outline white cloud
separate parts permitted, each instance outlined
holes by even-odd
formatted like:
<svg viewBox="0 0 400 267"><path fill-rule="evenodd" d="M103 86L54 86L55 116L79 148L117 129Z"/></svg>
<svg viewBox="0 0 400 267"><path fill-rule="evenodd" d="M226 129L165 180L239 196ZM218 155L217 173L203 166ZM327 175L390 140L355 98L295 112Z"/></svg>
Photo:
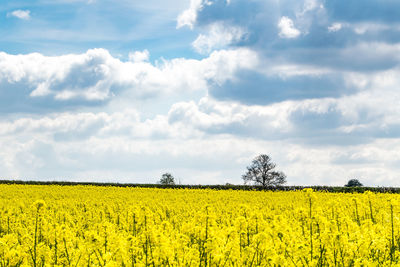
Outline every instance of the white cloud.
<svg viewBox="0 0 400 267"><path fill-rule="evenodd" d="M30 10L15 10L9 13L7 13L7 16L10 17L14 17L25 20L29 20L30 18Z"/></svg>
<svg viewBox="0 0 400 267"><path fill-rule="evenodd" d="M324 8L322 7L321 6L321 2L318 0L305 0L304 3L303 12L302 12L303 14L307 12L311 11L317 8Z"/></svg>
<svg viewBox="0 0 400 267"><path fill-rule="evenodd" d="M168 114L169 122L173 125L183 125L207 133L241 135L253 135L253 137L261 136L273 138L275 136L290 132L292 126L289 120L289 116L293 108L290 103L284 103L279 105L265 106L248 106L232 102L216 101L208 97L201 99L198 104L191 102L183 102L174 104Z"/></svg>
<svg viewBox="0 0 400 267"><path fill-rule="evenodd" d="M328 31L331 32L336 32L340 30L342 28L342 24L340 23L333 23L332 25L328 27Z"/></svg>
<svg viewBox="0 0 400 267"><path fill-rule="evenodd" d="M301 7L299 11L296 12L296 17L299 19L306 19L306 15L313 11L318 10L316 11L321 11L325 8L320 0L304 0L303 2L303 6ZM300 2L302 1L297 1Z"/></svg>
<svg viewBox="0 0 400 267"><path fill-rule="evenodd" d="M192 44L196 51L203 54L208 53L215 49L219 49L231 44L239 41L244 38L245 34L245 30L239 27L236 27L217 22L209 25L207 34L200 34L197 38Z"/></svg>
<svg viewBox="0 0 400 267"><path fill-rule="evenodd" d="M178 17L177 20L177 28L180 28L184 26L188 26L191 29L193 29L195 23L197 18L197 13L206 5L211 5L212 3L211 1L207 0L191 0L190 3L190 7L182 12Z"/></svg>
<svg viewBox="0 0 400 267"><path fill-rule="evenodd" d="M400 95L397 89L400 85L399 68L388 71L370 73L366 75L357 75L349 73L345 75L346 82L352 87L360 86L357 93L346 95L336 98L328 98L288 101L267 105L248 105L227 101L216 101L209 97L201 99L198 103L192 102L182 102L174 104L168 114L169 122L173 124L181 124L201 132L212 134L227 134L252 137L252 138L277 139L297 138L298 141L303 142L329 143L334 144L339 143L346 139L357 138L358 142L369 142L375 138L384 137L399 138L400 119L396 116L400 111L398 103ZM363 80L362 84L358 83Z"/></svg>
<svg viewBox="0 0 400 267"><path fill-rule="evenodd" d="M129 91L131 96L137 98L148 97L152 95L175 93L191 90L207 90L209 82L220 84L233 77L236 71L240 69L253 68L257 65L257 55L252 51L247 49L223 50L211 53L207 58L200 60L194 60L179 58L158 62L154 65L146 61L149 52L137 52L131 55L131 61L124 62L110 55L106 49L92 49L83 54L48 57L37 53L25 55L11 55L0 51L0 90L10 96L17 96L26 91L31 100L46 97L59 103L78 100L86 102L101 101L108 101L123 91ZM5 103L2 105L9 105L13 103Z"/></svg>
<svg viewBox="0 0 400 267"><path fill-rule="evenodd" d="M19 118L13 121L0 122L0 135L3 136L11 135L20 136L32 134L47 136L51 139L57 139L61 141L78 140L85 140L92 137L105 138L123 136L133 138L151 138L155 136L158 138L184 138L189 132L178 125L168 125L167 117L159 115L150 120L142 120L139 113L133 109L127 109L109 113L103 112L95 113L91 112L63 113L52 114L35 119L28 117Z"/></svg>
<svg viewBox="0 0 400 267"><path fill-rule="evenodd" d="M149 60L149 55L150 57L149 51L146 49L142 51L136 51L132 53L129 53L129 60L133 62L145 62Z"/></svg>
<svg viewBox="0 0 400 267"><path fill-rule="evenodd" d="M289 39L293 38L297 38L301 33L299 30L294 27L294 25L293 21L289 18L285 16L282 16L278 24L278 28L280 29L279 36L282 38L289 38Z"/></svg>

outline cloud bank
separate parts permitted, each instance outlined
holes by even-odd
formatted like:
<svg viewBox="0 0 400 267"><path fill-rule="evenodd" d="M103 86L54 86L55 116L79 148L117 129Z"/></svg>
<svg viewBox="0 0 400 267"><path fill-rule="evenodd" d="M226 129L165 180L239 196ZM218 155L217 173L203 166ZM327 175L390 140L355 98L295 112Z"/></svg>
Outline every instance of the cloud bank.
<svg viewBox="0 0 400 267"><path fill-rule="evenodd" d="M0 52L0 93L3 104L0 112L26 112L48 110L49 112L65 108L96 105L103 105L124 92L128 92L132 97L137 99L150 98L155 95L186 91L206 90L209 84L222 84L227 80L232 79L234 74L238 71L254 67L257 60L252 51L245 49L218 51L214 52L207 58L200 60L196 60L180 58L159 61L154 65L147 61L149 52L135 52L130 57L131 61L122 61L114 57L105 49L92 49L83 54L75 54L51 57L41 55L37 53L25 55L12 55Z"/></svg>

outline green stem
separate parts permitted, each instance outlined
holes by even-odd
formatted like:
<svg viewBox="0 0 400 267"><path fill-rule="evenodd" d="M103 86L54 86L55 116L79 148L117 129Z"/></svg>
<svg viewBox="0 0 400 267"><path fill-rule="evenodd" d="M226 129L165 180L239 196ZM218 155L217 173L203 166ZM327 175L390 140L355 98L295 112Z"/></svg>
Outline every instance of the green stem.
<svg viewBox="0 0 400 267"><path fill-rule="evenodd" d="M312 200L310 196L309 201L309 208L310 224L310 259L312 262L313 254L313 232L312 225L313 227L312 222Z"/></svg>
<svg viewBox="0 0 400 267"><path fill-rule="evenodd" d="M370 198L369 201L370 214L372 222L375 224L375 220L373 215L372 204Z"/></svg>
<svg viewBox="0 0 400 267"><path fill-rule="evenodd" d="M390 205L391 213L391 244L390 253L391 263L393 260L393 255L395 247L394 242L394 227L393 210L393 205Z"/></svg>
<svg viewBox="0 0 400 267"><path fill-rule="evenodd" d="M38 266L37 265L37 238L38 222L38 212L37 210L35 221L35 227L34 240L34 244L33 259L34 267Z"/></svg>

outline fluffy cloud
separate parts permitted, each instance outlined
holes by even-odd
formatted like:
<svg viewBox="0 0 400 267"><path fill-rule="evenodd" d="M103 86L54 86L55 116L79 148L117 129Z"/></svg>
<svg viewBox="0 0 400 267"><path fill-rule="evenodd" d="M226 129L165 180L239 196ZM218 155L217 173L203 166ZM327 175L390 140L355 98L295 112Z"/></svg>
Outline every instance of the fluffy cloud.
<svg viewBox="0 0 400 267"><path fill-rule="evenodd" d="M285 16L283 16L280 20L278 24L278 26L280 30L279 35L282 38L287 38L291 39L292 38L297 38L301 33L299 30L294 27L293 21L289 18Z"/></svg>
<svg viewBox="0 0 400 267"><path fill-rule="evenodd" d="M303 143L313 143L342 145L358 137L358 143L368 143L375 138L400 138L399 126L400 120L395 116L400 110L396 103L400 97L398 92L386 89L386 94L382 95L380 89L374 90L340 98L328 98L294 101L286 101L266 106L260 105L246 105L230 101L219 101L209 97L204 97L197 103L193 101L174 103L166 115L157 115L152 118L144 119L139 112L133 109L128 109L112 112L99 112L57 113L39 118L25 117L11 121L0 122L0 136L10 136L44 134L51 139L60 141L67 140L81 140L93 137L104 138L122 136L138 139L188 139L214 135L228 135L267 140L285 139ZM384 77L374 77L375 81Z"/></svg>
<svg viewBox="0 0 400 267"><path fill-rule="evenodd" d="M190 27L192 30L197 18L197 14L204 6L205 5L211 5L212 3L211 1L205 0L191 0L190 3L190 7L184 11L178 16L177 21L177 28L182 28L180 27L186 26Z"/></svg>
<svg viewBox="0 0 400 267"><path fill-rule="evenodd" d="M224 25L220 23L215 23L210 25L207 34L200 34L197 38L192 44L196 51L203 54L209 53L213 50L220 49L232 44L237 43L245 38L245 31L239 27L233 27L228 25Z"/></svg>
<svg viewBox="0 0 400 267"><path fill-rule="evenodd" d="M168 114L168 121L173 125L183 125L208 134L230 134L250 137L269 138L274 139L280 135L291 131L292 126L288 118L292 107L290 103L283 104L278 106L247 106L232 102L224 102L216 101L210 98L202 98L197 105L195 102L183 102L174 104Z"/></svg>
<svg viewBox="0 0 400 267"><path fill-rule="evenodd" d="M336 23L338 22L334 23L330 26L328 27L328 31L330 32L334 32L338 31L342 28L342 24L340 23Z"/></svg>
<svg viewBox="0 0 400 267"><path fill-rule="evenodd" d="M130 56L132 61L125 62L111 56L106 49L91 49L84 54L49 57L37 53L25 55L12 55L0 52L0 94L2 98L2 112L28 111L37 109L41 110L66 107L106 104L124 91L128 91L133 98L145 98L161 94L177 93L189 90L207 90L208 83L223 84L227 79L231 79L235 73L241 69L253 68L256 63L256 58L252 51L244 49L226 50L211 53L209 57L202 60L194 60L178 58L169 61L165 60L158 62L154 65L146 61L149 53L143 52L136 52Z"/></svg>
<svg viewBox="0 0 400 267"><path fill-rule="evenodd" d="M15 17L19 19L25 20L29 20L30 18L30 10L15 10L9 13L7 13L7 16L10 17Z"/></svg>
<svg viewBox="0 0 400 267"><path fill-rule="evenodd" d="M148 50L146 49L142 51L136 51L132 53L129 53L129 60L133 62L144 62L149 60L150 55Z"/></svg>
<svg viewBox="0 0 400 267"><path fill-rule="evenodd" d="M311 99L331 97L336 98L355 94L364 89L360 84L364 81L353 78L362 76L366 72L397 71L396 67L400 62L398 48L400 41L398 18L390 16L391 24L386 16L382 21L377 18L383 13L376 1L367 1L367 9L372 18L342 16L337 11L345 6L316 0L292 1L237 1L211 0L209 1L192 1L190 8L181 14L192 13L189 26L201 33L192 44L198 53L205 53L224 47L235 49L245 47L252 50L259 58L257 67L239 71L235 74L233 79L227 79L225 83L209 84L209 95L221 100L234 100L246 104L257 104L264 105L289 100ZM387 6L395 8L396 4L391 3Z"/></svg>
<svg viewBox="0 0 400 267"><path fill-rule="evenodd" d="M400 43L399 26L400 20L394 16L382 16L382 12L388 8L396 8L397 4L393 2L387 3L384 8L375 0L367 1L366 6L354 3L353 8L366 10L371 15L369 19L365 17L350 16L346 7L340 4L326 3L316 0L294 1L290 0L280 1L237 1L227 2L222 0L191 2L196 8L189 8L196 19L191 22L194 29L202 31L201 37L212 36L215 29L211 26L217 23L228 29L240 27L241 31L246 33L246 38L230 44L234 47L240 46L250 48L258 52L260 57L265 57L265 61L271 60L275 58L282 62L312 65L316 68L330 66L339 72L348 65L354 72L362 68L376 68L381 66L379 59L381 51L374 52L362 50L358 51L358 46L380 44L394 46ZM347 50L354 50L360 57L350 59L347 54L342 52ZM335 63L339 61L346 62L340 66ZM338 12L343 8L347 12Z"/></svg>
<svg viewBox="0 0 400 267"><path fill-rule="evenodd" d="M400 95L394 91L384 96L377 89L376 91L364 92L336 99L332 98L282 102L266 106L258 105L245 105L228 101L221 102L208 98L201 99L199 103L191 102L182 102L173 105L168 115L168 120L171 125L178 125L208 134L228 134L250 138L260 138L266 140L296 140L292 142L308 144L332 144L340 146L352 143L368 143L377 138L400 138L399 126L400 120L390 114L397 114L400 110L395 103L400 99ZM387 106L382 107L386 102Z"/></svg>

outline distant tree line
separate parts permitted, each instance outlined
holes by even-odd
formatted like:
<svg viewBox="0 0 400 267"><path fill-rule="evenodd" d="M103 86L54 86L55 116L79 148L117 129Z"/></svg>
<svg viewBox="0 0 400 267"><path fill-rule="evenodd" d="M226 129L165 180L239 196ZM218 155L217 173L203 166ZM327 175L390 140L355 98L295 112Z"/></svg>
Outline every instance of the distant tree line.
<svg viewBox="0 0 400 267"><path fill-rule="evenodd" d="M400 193L400 188L392 187L363 187L363 184L357 179L350 179L344 187L330 186L283 186L286 182L286 176L283 172L275 170L276 166L268 155L262 154L253 159L251 165L247 167L247 171L242 177L245 183L244 185L234 185L228 183L224 185L186 185L176 184L176 181L174 177L171 173L163 173L157 184L113 183L85 182L51 181L32 181L10 180L0 180L0 184L12 184L35 185L54 185L67 186L78 185L101 186L130 187L159 188L177 188L200 189L233 190L250 190L285 191L294 191L301 190L305 188L312 188L316 191L337 192L360 192L370 191L375 192Z"/></svg>
<svg viewBox="0 0 400 267"><path fill-rule="evenodd" d="M319 191L337 193L361 193L368 191L379 193L400 193L400 188L396 187L344 187L332 186L272 186L266 187L254 185L182 185L178 184L174 185L150 184L117 183L106 183L84 182L53 181L32 181L10 180L0 180L0 184L9 184L32 185L47 185L70 186L80 185L89 186L118 187L129 187L152 188L162 188L185 189L203 189L226 190L238 190L261 191L299 191L307 188L311 188L315 191Z"/></svg>

